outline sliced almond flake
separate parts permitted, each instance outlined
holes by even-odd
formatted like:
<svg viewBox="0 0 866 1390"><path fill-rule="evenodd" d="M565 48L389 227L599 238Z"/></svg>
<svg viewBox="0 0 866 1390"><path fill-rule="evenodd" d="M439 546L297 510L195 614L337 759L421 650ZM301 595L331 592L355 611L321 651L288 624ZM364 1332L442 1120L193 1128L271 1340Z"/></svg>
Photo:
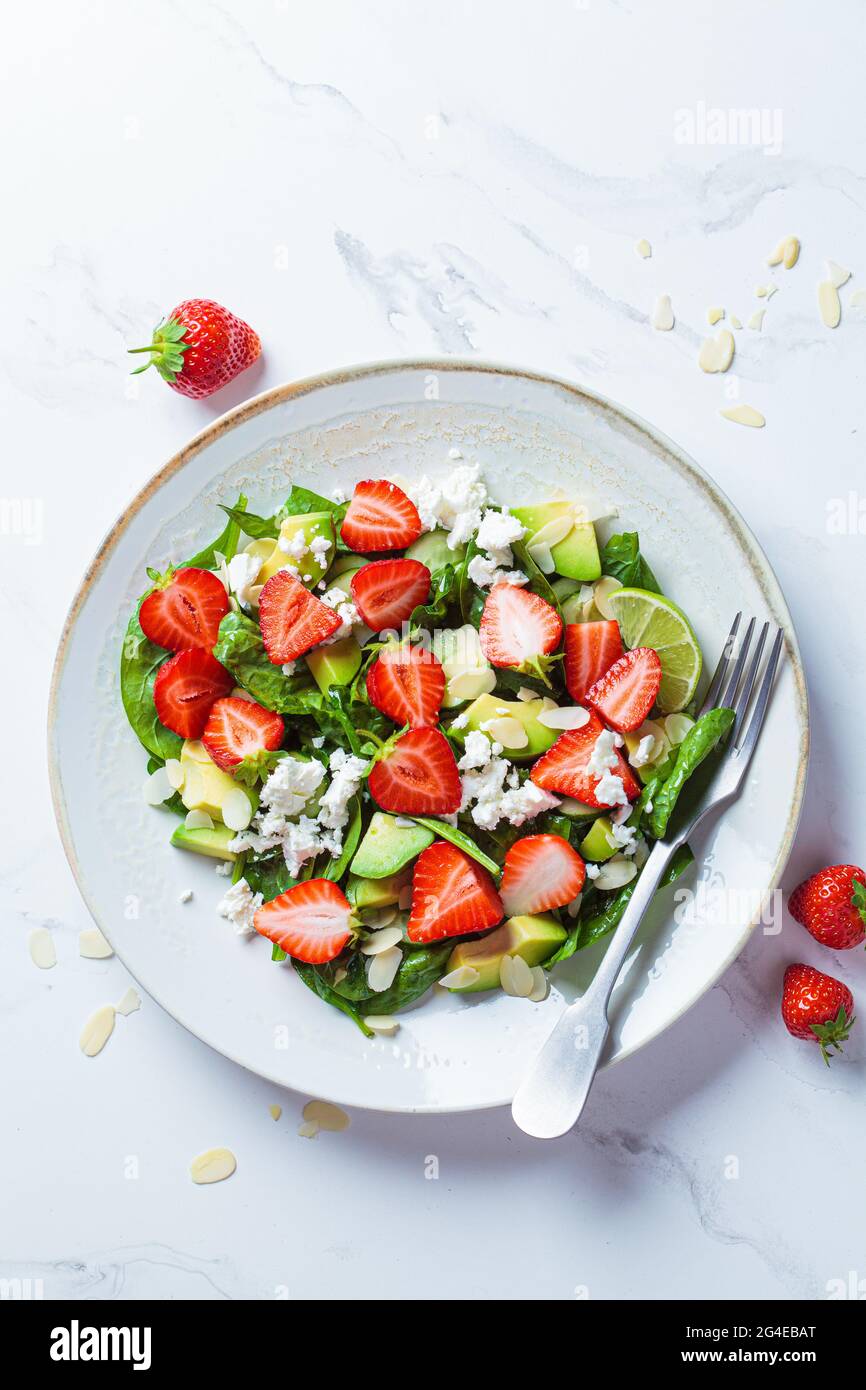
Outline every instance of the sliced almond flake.
<svg viewBox="0 0 866 1390"><path fill-rule="evenodd" d="M519 955L508 956L511 963L510 974L511 992L517 997L528 998L534 986L532 971L524 959Z"/></svg>
<svg viewBox="0 0 866 1390"><path fill-rule="evenodd" d="M282 1107L278 1104L270 1104L268 1108L272 1119L275 1121L279 1120L282 1114Z"/></svg>
<svg viewBox="0 0 866 1390"><path fill-rule="evenodd" d="M800 250L800 241L794 236L789 235L783 238L768 258L768 265L773 266L784 264L788 270L796 264Z"/></svg>
<svg viewBox="0 0 866 1390"><path fill-rule="evenodd" d="M185 770L181 763L178 759L170 758L165 762L165 770L170 786L175 790L180 790L183 786L185 779Z"/></svg>
<svg viewBox="0 0 866 1390"><path fill-rule="evenodd" d="M636 875L636 867L632 861L624 856L615 855L602 865L600 872L594 881L594 886L600 890L605 890L617 889L629 883Z"/></svg>
<svg viewBox="0 0 866 1390"><path fill-rule="evenodd" d="M111 957L114 953L113 948L98 928L84 930L79 933L79 955L84 958L95 959L105 959Z"/></svg>
<svg viewBox="0 0 866 1390"><path fill-rule="evenodd" d="M340 1107L327 1101L313 1099L305 1105L302 1113L304 1121L315 1123L319 1129L334 1132L340 1132L346 1130L351 1122L350 1116Z"/></svg>
<svg viewBox="0 0 866 1390"><path fill-rule="evenodd" d="M314 1121L303 1121L298 1127L297 1133L301 1137L312 1139L318 1135L320 1126Z"/></svg>
<svg viewBox="0 0 866 1390"><path fill-rule="evenodd" d="M382 992L390 987L402 961L402 952L398 947L393 946L370 958L367 974L368 986L375 992Z"/></svg>
<svg viewBox="0 0 866 1390"><path fill-rule="evenodd" d="M115 1021L115 1008L111 1005L105 1005L96 1009L85 1022L79 1041L80 1050L88 1057L94 1057L102 1050L113 1032Z"/></svg>
<svg viewBox="0 0 866 1390"><path fill-rule="evenodd" d="M541 1002L547 997L549 990L549 982L547 974L540 965L531 968L531 975L533 983L533 987L528 997L533 1002Z"/></svg>
<svg viewBox="0 0 866 1390"><path fill-rule="evenodd" d="M713 326L725 317L725 309L721 307L709 307L706 312L707 321L710 326Z"/></svg>
<svg viewBox="0 0 866 1390"><path fill-rule="evenodd" d="M755 428L762 428L766 425L765 417L755 408L747 404L740 404L735 406L723 409L719 412L723 417L735 423Z"/></svg>
<svg viewBox="0 0 866 1390"><path fill-rule="evenodd" d="M527 730L519 720L512 716L505 716L486 721L486 728L492 739L501 744L504 748L512 750L519 750L528 746L529 740Z"/></svg>
<svg viewBox="0 0 866 1390"><path fill-rule="evenodd" d="M758 331L762 329L763 322L766 310L762 309L753 313L747 322L747 328Z"/></svg>
<svg viewBox="0 0 866 1390"><path fill-rule="evenodd" d="M398 902L398 906L401 911L407 911L411 909L413 892L411 882L403 887L400 891Z"/></svg>
<svg viewBox="0 0 866 1390"><path fill-rule="evenodd" d="M372 1032L384 1035L393 1035L400 1027L399 1020L390 1015L383 1014L381 1015L372 1015L365 1017L363 1021Z"/></svg>
<svg viewBox="0 0 866 1390"><path fill-rule="evenodd" d="M637 255L644 259L650 258L652 254L652 248L650 242L645 238L640 238L635 244L634 249Z"/></svg>
<svg viewBox="0 0 866 1390"><path fill-rule="evenodd" d="M778 291L778 286L771 282L765 287L766 291L765 297L769 300Z"/></svg>
<svg viewBox="0 0 866 1390"><path fill-rule="evenodd" d="M608 601L611 594L623 586L620 581L611 576L602 576L596 583L594 587L592 603L604 619L611 620L614 616Z"/></svg>
<svg viewBox="0 0 866 1390"><path fill-rule="evenodd" d="M334 983L337 984L347 977L348 973L347 968L340 966L335 970L334 979Z"/></svg>
<svg viewBox="0 0 866 1390"><path fill-rule="evenodd" d="M825 326L834 330L839 324L841 316L841 303L837 288L832 281L828 280L820 283L818 287L818 299L820 315Z"/></svg>
<svg viewBox="0 0 866 1390"><path fill-rule="evenodd" d="M761 298L767 297L768 291L768 287L764 285L760 285L756 287L755 292L756 297Z"/></svg>
<svg viewBox="0 0 866 1390"><path fill-rule="evenodd" d="M676 712L667 716L664 720L664 729L672 746L678 746L684 739L689 730L693 726L695 721L688 716L680 712Z"/></svg>
<svg viewBox="0 0 866 1390"><path fill-rule="evenodd" d="M236 788L226 794L221 810L223 822L228 828L238 832L248 828L253 813L252 804L248 795L240 788Z"/></svg>
<svg viewBox="0 0 866 1390"><path fill-rule="evenodd" d="M222 1181L232 1176L237 1169L237 1161L232 1151L224 1147L218 1147L203 1152L191 1161L189 1170L192 1181L199 1185L206 1185Z"/></svg>
<svg viewBox="0 0 866 1390"><path fill-rule="evenodd" d="M827 277L836 289L841 288L851 277L852 272L846 269L834 261L826 259L825 264L827 272Z"/></svg>
<svg viewBox="0 0 866 1390"><path fill-rule="evenodd" d="M660 331L669 331L674 327L675 319L669 294L663 294L658 297L654 308L651 322L654 329Z"/></svg>
<svg viewBox="0 0 866 1390"><path fill-rule="evenodd" d="M214 829L214 823L212 817L207 813L201 810L195 809L188 812L184 820L185 828L190 830L197 829Z"/></svg>
<svg viewBox="0 0 866 1390"><path fill-rule="evenodd" d="M858 308L866 308L866 289L861 289L856 291L851 295L850 302L851 305Z"/></svg>
<svg viewBox="0 0 866 1390"><path fill-rule="evenodd" d="M567 909L568 916L572 919L576 918L580 911L582 900L582 891L567 905Z"/></svg>
<svg viewBox="0 0 866 1390"><path fill-rule="evenodd" d="M43 926L32 930L29 935L28 942L29 951L32 962L40 969L50 969L56 965L57 958L54 940L49 930Z"/></svg>
<svg viewBox="0 0 866 1390"><path fill-rule="evenodd" d="M722 329L716 338L705 338L702 342L698 357L698 364L705 373L717 373L727 371L733 359L735 343L732 333L726 329Z"/></svg>
<svg viewBox="0 0 866 1390"><path fill-rule="evenodd" d="M494 671L489 667L461 671L456 675L450 678L448 682L448 690L451 697L458 700L473 700L484 694L491 693L495 687L496 679Z"/></svg>
<svg viewBox="0 0 866 1390"><path fill-rule="evenodd" d="M174 791L164 767L155 770L145 781L143 792L145 801L150 805L155 806L160 805L171 797Z"/></svg>
<svg viewBox="0 0 866 1390"><path fill-rule="evenodd" d="M362 909L364 915L363 919L365 927L371 932L377 932L381 929L390 927L398 915L398 909L396 905L390 905L375 909ZM411 822L411 828L415 829L415 822Z"/></svg>
<svg viewBox="0 0 866 1390"><path fill-rule="evenodd" d="M567 730L583 727L590 719L589 711L583 707L575 705L559 707L541 712L537 717L537 722L547 728Z"/></svg>
<svg viewBox="0 0 866 1390"><path fill-rule="evenodd" d="M461 965L444 976L438 982L443 989L456 990L462 990L477 982L480 977L479 971L473 967L466 965Z"/></svg>
<svg viewBox="0 0 866 1390"><path fill-rule="evenodd" d="M742 323L738 317L731 315L729 321L732 327L733 328L738 330L742 329Z"/></svg>
<svg viewBox="0 0 866 1390"><path fill-rule="evenodd" d="M388 926L381 930L375 931L361 942L360 949L364 955L374 957L396 946L402 938L402 929L398 926Z"/></svg>
<svg viewBox="0 0 866 1390"><path fill-rule="evenodd" d="M135 989L130 986L125 992L121 999L115 1007L116 1013L122 1016L127 1016L141 1008L141 998Z"/></svg>
<svg viewBox="0 0 866 1390"><path fill-rule="evenodd" d="M527 553L541 571L545 574L553 573L555 569L555 564L550 547L546 544L534 542L527 546Z"/></svg>
<svg viewBox="0 0 866 1390"><path fill-rule="evenodd" d="M517 699L523 702L529 702L538 698L537 692L528 687L520 687L516 693Z"/></svg>
<svg viewBox="0 0 866 1390"><path fill-rule="evenodd" d="M532 537L531 546L543 545L552 549L569 535L573 529L575 520L573 512L569 512L553 519L540 528Z"/></svg>
<svg viewBox="0 0 866 1390"><path fill-rule="evenodd" d="M504 993L512 997L516 997L517 992L514 986L513 975L513 959L510 955L505 953L500 961L499 978L501 987Z"/></svg>

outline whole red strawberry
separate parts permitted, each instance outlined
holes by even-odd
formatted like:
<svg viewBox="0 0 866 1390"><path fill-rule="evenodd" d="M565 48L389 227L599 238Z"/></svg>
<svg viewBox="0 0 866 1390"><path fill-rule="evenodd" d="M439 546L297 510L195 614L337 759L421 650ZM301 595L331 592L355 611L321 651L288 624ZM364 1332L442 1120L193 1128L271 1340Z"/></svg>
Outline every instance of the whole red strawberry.
<svg viewBox="0 0 866 1390"><path fill-rule="evenodd" d="M226 385L255 362L262 352L259 337L249 325L213 300L192 299L181 302L154 331L152 343L146 347L129 350L134 353L148 352L152 357L136 374L154 366L165 381L175 390L191 398L204 398Z"/></svg>
<svg viewBox="0 0 866 1390"><path fill-rule="evenodd" d="M841 1043L847 1040L853 1021L853 997L851 991L839 981L806 964L791 964L784 975L781 1011L783 1020L789 1032L795 1037L819 1042L825 1062L829 1064L832 1048L842 1052Z"/></svg>
<svg viewBox="0 0 866 1390"><path fill-rule="evenodd" d="M823 869L800 884L790 895L788 906L792 916L808 930L821 944L837 950L849 949L862 943L866 937L866 875L861 868L851 865L835 865Z"/></svg>

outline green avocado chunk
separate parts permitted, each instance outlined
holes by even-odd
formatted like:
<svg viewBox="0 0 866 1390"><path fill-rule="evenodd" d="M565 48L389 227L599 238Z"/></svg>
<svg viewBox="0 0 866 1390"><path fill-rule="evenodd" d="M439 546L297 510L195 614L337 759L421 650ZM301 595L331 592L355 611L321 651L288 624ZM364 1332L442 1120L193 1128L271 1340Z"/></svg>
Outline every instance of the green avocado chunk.
<svg viewBox="0 0 866 1390"><path fill-rule="evenodd" d="M236 832L221 824L215 825L211 828L188 829L182 824L176 828L171 837L171 842L173 846L213 858L234 862L237 854L228 848L229 843L235 836Z"/></svg>
<svg viewBox="0 0 866 1390"><path fill-rule="evenodd" d="M580 852L583 858L595 862L602 862L610 858L616 853L618 846L613 836L611 822L608 817L602 816L595 820L590 829L580 844Z"/></svg>
<svg viewBox="0 0 866 1390"><path fill-rule="evenodd" d="M375 812L350 866L351 873L360 878L383 879L394 875L432 843L435 837L431 831L414 824L410 827L398 825L395 817L384 812Z"/></svg>
<svg viewBox="0 0 866 1390"><path fill-rule="evenodd" d="M556 572L564 577L585 582L597 579L601 574L601 565L594 526L591 522L575 524L563 540L553 546L551 552ZM566 501L545 503L526 507L513 507L511 512L527 529L526 543L530 545L535 534L550 522L564 515L573 507L574 503Z"/></svg>
<svg viewBox="0 0 866 1390"><path fill-rule="evenodd" d="M361 877L353 873L349 874L345 890L347 898L354 908L358 910L380 908L398 904L401 891L411 883L412 875L411 869L407 868L401 871L379 879Z"/></svg>
<svg viewBox="0 0 866 1390"><path fill-rule="evenodd" d="M567 932L551 915L523 915L513 917L481 939L459 943L452 951L448 961L447 974L462 966L468 966L478 971L478 979L454 992L476 992L498 988L500 984L500 964L505 955L519 955L531 967L542 963L566 940Z"/></svg>
<svg viewBox="0 0 866 1390"><path fill-rule="evenodd" d="M315 681L322 693L327 695L330 686L345 686L350 684L360 667L363 659L361 648L352 634L334 643L317 647L306 653L304 659Z"/></svg>
<svg viewBox="0 0 866 1390"><path fill-rule="evenodd" d="M271 559L265 569L277 562L281 556L282 564L278 568L291 564L297 567L298 575L308 587L313 587L321 580L334 558L335 550L335 535L332 515L325 512L313 512L288 516L281 523L279 538ZM312 542L326 540L329 547L318 557L311 548ZM306 552L299 556L293 554L291 547L299 533L304 541L298 543L298 548L307 547Z"/></svg>
<svg viewBox="0 0 866 1390"><path fill-rule="evenodd" d="M466 722L462 730L482 730L482 725L497 718L510 717L515 718L527 733L528 743L522 748L505 747L505 757L514 762L533 761L553 745L561 731L547 728L538 721L538 716L546 708L553 708L553 702L540 698L528 701L508 701L494 694L483 694L465 709ZM490 738L496 737L491 731Z"/></svg>

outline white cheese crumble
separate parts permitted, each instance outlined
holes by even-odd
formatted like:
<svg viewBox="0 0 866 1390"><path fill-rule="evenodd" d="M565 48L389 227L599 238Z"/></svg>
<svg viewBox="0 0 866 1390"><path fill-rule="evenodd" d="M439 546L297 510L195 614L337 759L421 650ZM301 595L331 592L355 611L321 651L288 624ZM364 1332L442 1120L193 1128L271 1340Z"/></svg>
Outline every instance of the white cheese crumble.
<svg viewBox="0 0 866 1390"><path fill-rule="evenodd" d="M253 892L245 878L241 878L227 889L225 894L217 906L217 912L232 923L237 934L249 935L254 932L254 914L263 903L262 894Z"/></svg>
<svg viewBox="0 0 866 1390"><path fill-rule="evenodd" d="M485 551L494 562L503 567L509 567L512 562L511 544L522 539L526 533L526 528L506 510L500 511L487 510L484 514L475 540L479 549Z"/></svg>
<svg viewBox="0 0 866 1390"><path fill-rule="evenodd" d="M591 861L587 861L585 866L586 868L587 877L591 880L597 879L601 871L601 866Z"/></svg>
<svg viewBox="0 0 866 1390"><path fill-rule="evenodd" d="M559 799L528 781L521 785L517 771L508 760L499 756L502 747L491 743L486 737L473 731L466 738L467 753L457 767L465 769L461 781L462 790L461 811L471 808L472 820L482 829L493 830L502 819L517 827L543 812L559 805ZM466 762L467 754L472 761Z"/></svg>
<svg viewBox="0 0 866 1390"><path fill-rule="evenodd" d="M622 737L609 730L604 730L595 741L592 752L586 766L586 770L589 775L598 778L595 788L595 794L599 802L607 806L628 805L628 798L625 792L622 776L614 775L613 770L618 764L615 748L622 745Z"/></svg>
<svg viewBox="0 0 866 1390"><path fill-rule="evenodd" d="M326 558L333 544L327 536L317 535L312 538L309 548L314 558L320 566L325 566L326 562Z"/></svg>
<svg viewBox="0 0 866 1390"><path fill-rule="evenodd" d="M286 676L289 677L293 675L296 668L297 662L295 661L291 661L282 664L281 669L282 673Z"/></svg>
<svg viewBox="0 0 866 1390"><path fill-rule="evenodd" d="M499 568L495 559L481 555L474 555L467 566L468 577L478 588L487 588L501 582L512 584L519 587L528 583L528 577L521 570L510 570Z"/></svg>
<svg viewBox="0 0 866 1390"><path fill-rule="evenodd" d="M414 482L402 484L415 505L424 530L429 531L438 528L448 531L448 548L456 549L467 541L481 524L483 510L487 501L487 490L480 478L480 464L462 464L443 480L438 483L426 475Z"/></svg>
<svg viewBox="0 0 866 1390"><path fill-rule="evenodd" d="M347 597L343 590L334 588L322 593L320 601L325 604L336 612L341 621L341 625L333 634L318 645L324 646L330 645L343 639L351 634L354 625L360 623L360 615L356 607Z"/></svg>
<svg viewBox="0 0 866 1390"><path fill-rule="evenodd" d="M640 740L636 748L630 756L629 761L633 767L639 768L645 765L651 760L656 741L654 734L648 734Z"/></svg>
<svg viewBox="0 0 866 1390"><path fill-rule="evenodd" d="M472 769L487 767L491 760L492 748L490 740L485 733L474 730L470 730L465 739L464 752L457 764L459 771L468 771Z"/></svg>
<svg viewBox="0 0 866 1390"><path fill-rule="evenodd" d="M243 551L237 554L228 562L227 573L229 588L244 608L252 607L253 600L251 592L263 564L263 559Z"/></svg>
<svg viewBox="0 0 866 1390"><path fill-rule="evenodd" d="M289 536L280 536L277 543L280 550L284 553L292 556L295 560L299 560L309 552L310 548L307 543L303 530L298 528Z"/></svg>
<svg viewBox="0 0 866 1390"><path fill-rule="evenodd" d="M468 716L466 712L463 712L456 717L452 722L450 727L453 729L458 730L466 726L468 720Z"/></svg>

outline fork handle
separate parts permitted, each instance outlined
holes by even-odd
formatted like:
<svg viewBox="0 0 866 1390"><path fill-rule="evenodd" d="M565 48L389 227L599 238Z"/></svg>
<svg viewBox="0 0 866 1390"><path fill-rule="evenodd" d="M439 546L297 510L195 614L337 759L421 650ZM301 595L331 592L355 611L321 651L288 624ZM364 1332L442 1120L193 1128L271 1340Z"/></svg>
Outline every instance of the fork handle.
<svg viewBox="0 0 866 1390"><path fill-rule="evenodd" d="M564 1011L516 1093L512 1105L513 1121L526 1133L537 1138L556 1138L570 1130L580 1116L596 1073L609 1029L607 1009L610 996L629 948L669 864L677 845L659 841L654 846L636 882L635 890L611 939L600 967L586 992Z"/></svg>

